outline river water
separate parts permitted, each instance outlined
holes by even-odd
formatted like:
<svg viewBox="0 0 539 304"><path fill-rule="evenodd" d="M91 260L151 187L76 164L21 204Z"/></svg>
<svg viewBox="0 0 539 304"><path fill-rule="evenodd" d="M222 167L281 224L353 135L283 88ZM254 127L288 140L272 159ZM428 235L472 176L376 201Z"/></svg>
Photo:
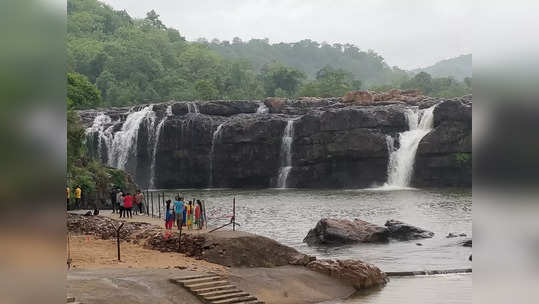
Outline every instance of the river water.
<svg viewBox="0 0 539 304"><path fill-rule="evenodd" d="M205 200L210 226L215 226L226 223L232 213L232 199L236 200L237 222L241 225L239 229L269 237L305 253L322 258L345 259L359 259L373 264L385 271L401 271L438 270L460 268L471 268L471 263L468 259L472 249L458 244L463 238L445 238L448 233L464 233L471 237L472 231L472 196L471 189L423 189L388 191L366 190L274 189L253 190L241 189L213 189L209 190L180 189L176 190L166 190L171 198L174 193L179 193L189 200L193 198ZM302 242L308 231L323 217L328 217L352 219L357 218L380 225L389 219L396 219L435 232L434 238L403 242L393 241L387 244L361 244L332 247L315 246L311 247ZM453 274L450 275L423 276L407 278L392 278L385 288L365 294L360 294L350 299L330 303L470 303L472 278L471 274Z"/></svg>

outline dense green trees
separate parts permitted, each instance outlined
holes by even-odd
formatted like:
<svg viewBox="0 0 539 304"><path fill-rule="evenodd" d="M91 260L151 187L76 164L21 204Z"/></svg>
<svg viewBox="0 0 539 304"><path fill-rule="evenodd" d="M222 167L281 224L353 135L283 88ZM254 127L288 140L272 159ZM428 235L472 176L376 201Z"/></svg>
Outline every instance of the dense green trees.
<svg viewBox="0 0 539 304"><path fill-rule="evenodd" d="M460 96L472 93L471 78L466 77L464 82L460 82L451 77L446 77L434 78L429 74L425 72L420 72L410 79L404 82L399 86L403 89L419 89L426 95L438 97L449 97Z"/></svg>
<svg viewBox="0 0 539 304"><path fill-rule="evenodd" d="M187 42L178 30L165 27L154 10L148 12L144 19L133 19L124 11L117 11L96 0L68 0L67 46L68 68L72 82L84 84L80 91L69 97L74 108L84 108L100 106L123 106L151 101L213 99L258 99L270 96L291 97L302 96L342 96L347 90L420 86L425 93L440 96L447 96L465 91L471 86L447 78L427 80L424 75L410 78L407 72L396 67L389 67L381 56L372 51L363 51L351 44L337 44L331 45L306 39L295 43L282 43L270 44L268 39L252 39L247 42L235 37L232 42L226 41L200 39L196 42ZM87 90L88 85L82 75L98 89L93 93ZM101 101L89 96L100 91Z"/></svg>
<svg viewBox="0 0 539 304"><path fill-rule="evenodd" d="M67 115L67 161L66 184L73 189L79 184L84 192L83 201L90 203L92 202L97 204L96 206L101 207L98 202L106 197L106 195L112 184L124 187L128 184L128 179L126 173L120 170L109 168L105 168L103 164L95 160L91 160L87 155L86 142L86 134L75 108L84 108L98 106L101 100L99 92L95 86L88 82L87 78L79 74L67 73L67 96L66 100L68 108Z"/></svg>

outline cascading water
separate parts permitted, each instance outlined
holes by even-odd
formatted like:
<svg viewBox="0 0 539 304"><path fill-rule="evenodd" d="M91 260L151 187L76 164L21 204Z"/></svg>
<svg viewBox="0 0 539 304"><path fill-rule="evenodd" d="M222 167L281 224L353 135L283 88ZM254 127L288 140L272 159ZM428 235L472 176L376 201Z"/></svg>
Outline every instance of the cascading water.
<svg viewBox="0 0 539 304"><path fill-rule="evenodd" d="M390 154L388 168L388 178L387 183L381 188L404 188L409 187L412 176L417 149L422 138L432 130L433 126L433 113L435 106L422 110L416 110L406 109L405 116L409 126L409 130L399 134L399 148L394 150L394 140L389 136L386 138Z"/></svg>
<svg viewBox="0 0 539 304"><path fill-rule="evenodd" d="M92 125L86 129L86 133L89 138L97 136L97 155L101 161L104 161L102 152L103 150L103 142L105 145L106 151L108 151L108 143L110 142L112 126L106 129L104 128L112 123L112 119L107 115L103 113L101 113L95 117Z"/></svg>
<svg viewBox="0 0 539 304"><path fill-rule="evenodd" d="M214 173L215 145L218 139L219 140L224 123L223 123L219 125L213 133L211 148L210 153L210 162L209 183L209 187L213 187L214 180L213 175Z"/></svg>
<svg viewBox="0 0 539 304"><path fill-rule="evenodd" d="M292 147L294 131L294 119L289 119L283 133L281 144L280 157L281 166L279 172L277 183L277 188L286 188L288 176L292 168Z"/></svg>
<svg viewBox="0 0 539 304"><path fill-rule="evenodd" d="M108 165L125 170L130 153L136 153L137 149L137 143L138 131L143 120L147 120L150 125L149 129L153 129L153 125L155 120L155 114L153 111L153 105L150 105L143 108L142 110L130 113L123 124L121 130L115 133L108 150Z"/></svg>
<svg viewBox="0 0 539 304"><path fill-rule="evenodd" d="M269 113L269 108L262 102L260 102L256 112L258 114L262 114Z"/></svg>
<svg viewBox="0 0 539 304"><path fill-rule="evenodd" d="M201 113L199 111L198 105L194 102L189 102L187 103L188 109L188 113L193 113L197 114Z"/></svg>
<svg viewBox="0 0 539 304"><path fill-rule="evenodd" d="M172 107L173 106L169 105L166 110L166 114L161 120L157 126L155 132L154 139L153 137L152 159L150 169L150 188L155 189L155 174L156 158L158 147L159 140L162 128L167 118L173 115L172 111Z"/></svg>

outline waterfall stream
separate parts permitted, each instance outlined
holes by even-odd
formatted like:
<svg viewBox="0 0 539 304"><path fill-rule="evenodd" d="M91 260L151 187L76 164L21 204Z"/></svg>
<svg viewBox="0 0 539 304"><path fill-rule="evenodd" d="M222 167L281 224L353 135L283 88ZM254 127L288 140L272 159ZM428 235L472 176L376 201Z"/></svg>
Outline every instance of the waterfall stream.
<svg viewBox="0 0 539 304"><path fill-rule="evenodd" d="M224 123L223 123L219 125L213 133L212 141L211 145L210 154L210 163L209 180L209 184L208 182L209 187L213 187L214 181L214 176L213 178L214 172L215 152L215 145L217 141L218 140L219 140Z"/></svg>
<svg viewBox="0 0 539 304"><path fill-rule="evenodd" d="M413 109L407 109L405 114L410 130L399 133L399 148L394 150L394 140L391 136L386 137L389 153L390 151L387 176L389 177L386 184L381 188L390 189L408 188L411 181L417 149L422 138L432 130L433 126L433 114L434 106L429 108L421 110Z"/></svg>
<svg viewBox="0 0 539 304"><path fill-rule="evenodd" d="M286 188L288 176L292 168L292 147L294 131L294 119L289 119L283 133L281 144L280 156L280 160L281 166L279 172L277 183L277 188Z"/></svg>
<svg viewBox="0 0 539 304"><path fill-rule="evenodd" d="M173 115L172 111L172 107L173 106L169 105L166 110L166 114L161 120L157 126L155 130L155 134L153 139L152 158L150 170L150 188L155 189L155 184L156 158L158 147L159 140L162 128L167 118Z"/></svg>
<svg viewBox="0 0 539 304"><path fill-rule="evenodd" d="M258 114L264 114L269 113L269 108L262 102L260 102L256 112Z"/></svg>
<svg viewBox="0 0 539 304"><path fill-rule="evenodd" d="M197 114L201 113L199 111L198 105L194 102L188 102L187 105L188 109L188 113L193 113Z"/></svg>

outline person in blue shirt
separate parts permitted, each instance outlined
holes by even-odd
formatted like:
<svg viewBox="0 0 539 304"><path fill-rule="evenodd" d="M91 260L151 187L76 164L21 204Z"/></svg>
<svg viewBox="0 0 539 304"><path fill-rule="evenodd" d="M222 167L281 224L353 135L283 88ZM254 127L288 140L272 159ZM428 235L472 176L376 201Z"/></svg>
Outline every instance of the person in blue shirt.
<svg viewBox="0 0 539 304"><path fill-rule="evenodd" d="M183 224L183 215L185 207L184 205L183 198L178 196L175 198L174 205L175 217L178 229L182 229L181 228Z"/></svg>

